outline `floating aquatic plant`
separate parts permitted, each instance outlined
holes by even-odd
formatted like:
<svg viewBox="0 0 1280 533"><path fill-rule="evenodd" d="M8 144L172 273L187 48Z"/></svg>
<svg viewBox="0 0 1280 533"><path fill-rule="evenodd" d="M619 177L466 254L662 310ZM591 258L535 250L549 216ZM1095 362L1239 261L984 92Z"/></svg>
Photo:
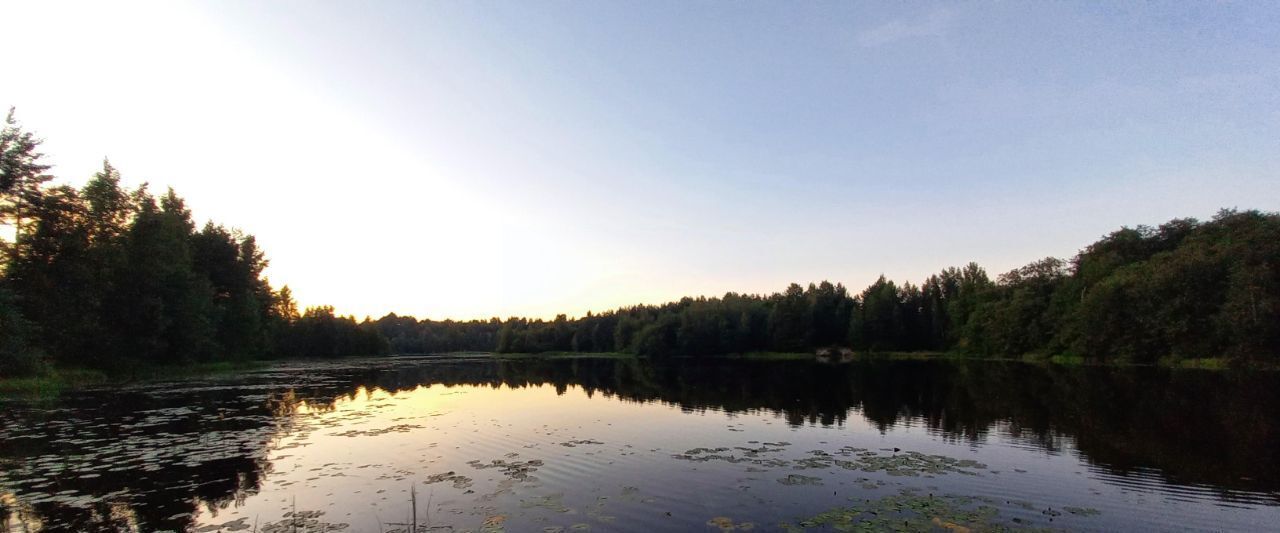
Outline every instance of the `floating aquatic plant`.
<svg viewBox="0 0 1280 533"><path fill-rule="evenodd" d="M791 474L783 478L777 479L778 483L785 485L822 485L822 479L817 477L807 476L795 474Z"/></svg>
<svg viewBox="0 0 1280 533"><path fill-rule="evenodd" d="M998 511L987 498L947 495L937 496L931 494L923 495L914 490L904 490L899 494L874 500L864 500L852 506L835 508L795 523L784 523L779 526L786 531L795 532L818 528L856 532L887 531L952 531L956 532L1028 530L1030 525L1026 520L1015 518L1008 521L1001 520Z"/></svg>

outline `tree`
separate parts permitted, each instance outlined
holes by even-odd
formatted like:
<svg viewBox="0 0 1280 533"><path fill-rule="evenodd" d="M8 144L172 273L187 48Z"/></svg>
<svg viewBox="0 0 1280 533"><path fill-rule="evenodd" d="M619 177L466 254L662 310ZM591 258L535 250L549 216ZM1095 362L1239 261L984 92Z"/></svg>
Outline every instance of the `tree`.
<svg viewBox="0 0 1280 533"><path fill-rule="evenodd" d="M0 286L0 377L26 376L40 372L45 365L41 353L32 345L31 324L21 313L15 301L15 297L6 287Z"/></svg>
<svg viewBox="0 0 1280 533"><path fill-rule="evenodd" d="M273 293L260 275L267 262L252 236L245 236L209 222L201 231L192 236L191 243L194 271L209 281L212 289L214 313L212 319L219 352L222 356L233 359L245 359L266 351L268 344L268 324L271 318Z"/></svg>
<svg viewBox="0 0 1280 533"><path fill-rule="evenodd" d="M81 195L88 204L90 234L92 241L103 243L115 241L123 237L128 228L128 223L136 211L133 199L121 186L121 175L104 157L102 170L95 174L81 190Z"/></svg>
<svg viewBox="0 0 1280 533"><path fill-rule="evenodd" d="M860 294L860 307L853 313L850 328L850 341L854 348L874 351L899 349L898 342L902 335L902 308L900 304L898 287L882 275L875 282Z"/></svg>
<svg viewBox="0 0 1280 533"><path fill-rule="evenodd" d="M783 294L776 296L774 306L769 316L769 330L774 350L785 352L797 352L806 351L811 346L812 340L811 328L813 323L809 300L806 298L804 290L799 284L791 283Z"/></svg>
<svg viewBox="0 0 1280 533"><path fill-rule="evenodd" d="M156 364L209 360L214 355L213 328L210 320L213 290L208 279L197 275L193 267L190 243L194 225L182 199L171 190L158 203L150 195L143 198L137 215L128 233L125 244L128 271L120 274L116 281L109 307L113 310L128 311L108 313L113 326L121 332L122 341L118 357Z"/></svg>
<svg viewBox="0 0 1280 533"><path fill-rule="evenodd" d="M18 236L9 268L10 285L18 295L23 314L36 325L40 343L63 362L74 363L87 358L92 345L100 335L97 319L99 312L98 286L100 282L90 249L86 207L75 188L60 186L48 190L36 197L28 212L31 221L30 230Z"/></svg>
<svg viewBox="0 0 1280 533"><path fill-rule="evenodd" d="M834 285L825 280L815 286L811 285L808 292L812 318L812 343L817 346L832 346L843 344L847 338L852 309L852 299L848 296L847 291L842 284Z"/></svg>
<svg viewBox="0 0 1280 533"><path fill-rule="evenodd" d="M679 318L674 314L664 314L655 321L647 325L637 333L634 341L635 345L635 353L642 355L657 357L662 357L673 355L677 347L677 329L679 325Z"/></svg>
<svg viewBox="0 0 1280 533"><path fill-rule="evenodd" d="M278 317L286 323L290 323L296 320L299 316L297 305L292 296L292 291L288 285L284 285L280 290L275 300L274 307L275 308L274 315Z"/></svg>
<svg viewBox="0 0 1280 533"><path fill-rule="evenodd" d="M51 167L41 163L42 154L37 151L39 146L43 141L35 137L33 133L24 131L15 119L15 109L11 107L6 117L5 124L0 130L0 217L15 227L15 241L26 229L26 224L29 218L28 210L37 202L42 191L41 187L53 177L45 173Z"/></svg>

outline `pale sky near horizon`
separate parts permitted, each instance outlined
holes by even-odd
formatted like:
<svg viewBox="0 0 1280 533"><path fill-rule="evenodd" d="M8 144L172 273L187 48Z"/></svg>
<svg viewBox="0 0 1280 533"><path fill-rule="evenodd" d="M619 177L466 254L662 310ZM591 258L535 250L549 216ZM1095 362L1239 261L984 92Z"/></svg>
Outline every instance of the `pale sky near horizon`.
<svg viewBox="0 0 1280 533"><path fill-rule="evenodd" d="M268 255L273 285L289 284L302 305L332 304L343 314L382 316L386 311L432 318L546 317L730 291L764 293L825 278L859 291L879 275L915 283L944 267L976 261L995 274L1049 255L1064 257L1122 225L1158 224L1174 217L1210 218L1222 206L1280 211L1280 9L1268 2L926 3L814 2L0 2L0 31L7 41L0 71L0 106L16 106L19 120L39 136L60 180L79 185L109 157L129 185L173 186L197 215L254 234Z"/></svg>

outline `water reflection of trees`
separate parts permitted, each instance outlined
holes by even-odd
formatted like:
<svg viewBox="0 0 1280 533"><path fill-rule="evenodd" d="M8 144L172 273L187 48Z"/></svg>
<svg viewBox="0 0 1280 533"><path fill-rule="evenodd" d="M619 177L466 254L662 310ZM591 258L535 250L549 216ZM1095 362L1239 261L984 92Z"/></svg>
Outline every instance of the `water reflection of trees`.
<svg viewBox="0 0 1280 533"><path fill-rule="evenodd" d="M308 374L289 372L259 375L230 386L87 394L64 402L57 410L7 409L0 413L0 422L38 437L14 439L0 429L0 467L43 455L73 456L91 451L58 433L68 423L76 426L75 435L101 443L120 436L139 411L186 407L192 412L168 417L147 431L175 438L236 435L237 445L194 466L180 464L134 465L87 480L71 472L54 476L46 493L70 490L96 497L93 505L79 507L50 502L25 505L0 489L0 524L44 524L46 531L189 530L196 509L219 510L257 493L271 466L268 454L273 442L290 431L299 410L324 411L375 388L398 394L427 384L521 387L550 385L563 394L571 387L627 402L662 402L687 411L770 412L793 424L845 425L849 416L860 416L882 432L910 421L953 441L980 443L993 431L1056 454L1068 440L1088 462L1113 474L1126 475L1155 469L1172 482L1233 490L1280 491L1280 433L1274 413L1280 412L1280 376L1161 370L1045 367L1015 363L885 362L832 365L790 361L680 360L657 363L620 358L517 361L421 362L402 361L388 368L378 365L331 368ZM8 489L26 493L21 482Z"/></svg>
<svg viewBox="0 0 1280 533"><path fill-rule="evenodd" d="M0 461L13 465L41 456L76 458L102 467L85 477L85 472L45 465L37 471L50 484L44 487L28 480L10 480L10 488L25 496L63 493L93 500L86 505L55 501L24 502L32 498L11 498L0 506L0 525L21 530L94 532L101 531L185 531L191 524L191 514L200 508L218 510L257 492L270 466L267 456L270 440L289 419L278 415L289 412L298 401L280 393L246 395L242 388L212 387L190 392L146 390L120 392L106 391L74 396L51 410L17 408L0 413L0 422L11 428L22 428L23 438L0 437ZM100 453L97 448L139 437L139 433L130 433L129 427L139 423L139 413L181 409L170 416L154 416L144 429L147 442L159 448L168 440L181 449L211 451L196 464L163 458L147 461L129 461L117 454Z"/></svg>
<svg viewBox="0 0 1280 533"><path fill-rule="evenodd" d="M389 372L369 372L360 382L395 393L424 384L525 387L549 384L561 392L572 386L626 401L667 403L688 411L773 412L792 424L844 425L848 416L860 416L882 431L907 422L919 423L949 440L980 443L992 432L1058 454L1068 440L1089 464L1121 476L1154 470L1173 483L1213 486L1224 490L1280 491L1280 428L1275 413L1280 412L1280 375L1269 373L1232 373L1159 369L1041 366L1010 362L887 361L837 365L790 361L680 360L657 363L623 359L568 359L412 366Z"/></svg>

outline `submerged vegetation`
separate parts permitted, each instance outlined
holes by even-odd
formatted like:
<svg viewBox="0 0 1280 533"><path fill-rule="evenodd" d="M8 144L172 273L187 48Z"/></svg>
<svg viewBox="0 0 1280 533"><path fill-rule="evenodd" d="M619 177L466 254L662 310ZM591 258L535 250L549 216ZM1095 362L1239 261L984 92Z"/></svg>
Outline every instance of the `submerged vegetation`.
<svg viewBox="0 0 1280 533"><path fill-rule="evenodd" d="M948 268L914 285L881 278L858 294L826 281L769 295L729 293L717 298L689 297L662 305L640 305L577 318L438 321L389 314L377 320L338 316L328 305L299 311L287 286L275 290L262 273L268 262L253 236L209 222L198 230L182 198L171 190L157 196L143 187L123 189L120 175L108 162L81 188L53 184L38 150L41 141L18 125L11 111L0 135L0 218L14 233L4 244L3 276L0 280L0 378L53 375L51 368L81 368L127 375L152 366L203 364L295 356L324 357L394 353L497 352L507 354L611 353L657 357L742 354L747 357L789 357L838 346L864 352L946 353L989 358L1023 357L1066 363L1164 364L1202 368L1238 365L1273 366L1280 362L1280 214L1224 209L1211 220L1177 219L1156 227L1123 228L1084 248L1070 260L1046 258L992 278L977 264ZM10 383L10 388L34 386L38 381Z"/></svg>

